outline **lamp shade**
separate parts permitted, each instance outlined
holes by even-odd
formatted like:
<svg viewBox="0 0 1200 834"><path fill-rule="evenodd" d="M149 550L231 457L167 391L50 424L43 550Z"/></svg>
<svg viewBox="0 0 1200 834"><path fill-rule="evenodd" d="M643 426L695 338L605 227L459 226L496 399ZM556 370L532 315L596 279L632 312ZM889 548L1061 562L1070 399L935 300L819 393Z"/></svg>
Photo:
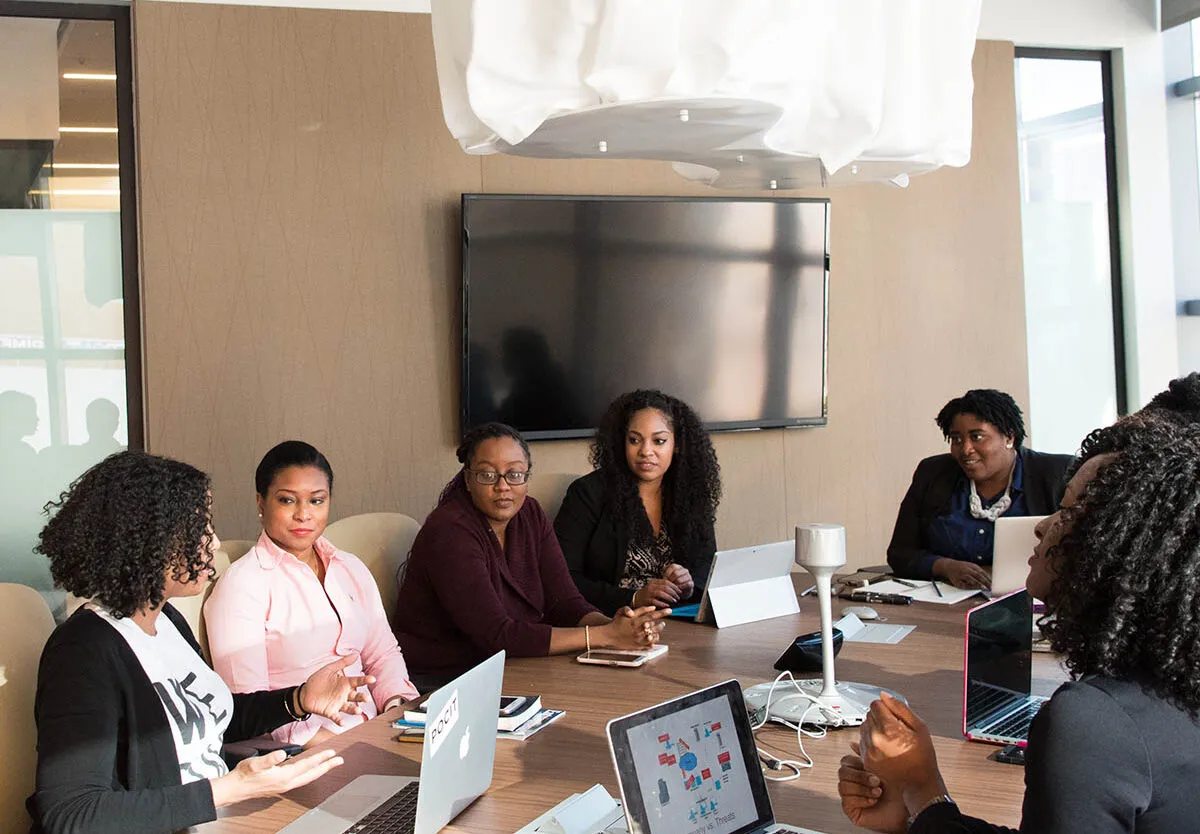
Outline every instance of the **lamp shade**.
<svg viewBox="0 0 1200 834"><path fill-rule="evenodd" d="M604 0L432 0L433 32L444 117L451 132L469 154L505 153L547 158L608 157L670 160L684 177L725 187L797 187L867 181L907 182L907 175L969 161L973 84L971 63L982 0Z"/></svg>

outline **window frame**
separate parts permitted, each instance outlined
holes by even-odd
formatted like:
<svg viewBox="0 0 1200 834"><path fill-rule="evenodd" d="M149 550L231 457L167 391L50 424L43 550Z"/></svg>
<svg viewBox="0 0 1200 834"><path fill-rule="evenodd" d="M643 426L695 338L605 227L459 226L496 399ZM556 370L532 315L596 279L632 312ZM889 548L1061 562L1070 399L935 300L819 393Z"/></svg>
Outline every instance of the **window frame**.
<svg viewBox="0 0 1200 834"><path fill-rule="evenodd" d="M1014 52L1014 62L1023 58L1060 60L1092 61L1100 64L1103 101L1102 112L1105 151L1109 249L1116 405L1119 417L1129 414L1128 380L1125 335L1125 317L1118 198L1117 157L1116 151L1112 52L1107 50L1090 50L1016 46Z"/></svg>
<svg viewBox="0 0 1200 834"><path fill-rule="evenodd" d="M109 21L113 23L116 87L119 199L122 270L124 357L126 384L127 449L145 450L144 397L136 183L136 146L134 110L132 43L131 34L131 7L127 5L52 3L23 0L0 0L0 17ZM54 359L48 357L36 357L46 359L48 372ZM48 353L52 348L48 345L43 349Z"/></svg>

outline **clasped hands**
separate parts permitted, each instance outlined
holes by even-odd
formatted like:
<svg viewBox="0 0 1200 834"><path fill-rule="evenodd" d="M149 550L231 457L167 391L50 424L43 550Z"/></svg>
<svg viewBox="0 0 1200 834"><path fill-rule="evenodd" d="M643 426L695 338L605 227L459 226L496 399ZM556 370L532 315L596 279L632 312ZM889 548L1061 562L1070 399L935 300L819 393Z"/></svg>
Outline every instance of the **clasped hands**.
<svg viewBox="0 0 1200 834"><path fill-rule="evenodd" d="M694 590L694 582L688 569L676 563L671 563L664 569L662 577L651 580L635 593L632 601L633 607L655 606L662 608L670 607L690 597Z"/></svg>
<svg viewBox="0 0 1200 834"><path fill-rule="evenodd" d="M859 826L888 834L901 834L906 831L909 817L918 813L933 799L946 793L946 788L939 771L931 736L924 722L901 701L884 693L872 705L861 729L859 742L850 744L854 754L842 758L838 774L838 788L843 810L849 819Z"/></svg>
<svg viewBox="0 0 1200 834"><path fill-rule="evenodd" d="M219 807L257 797L280 794L309 783L342 764L344 760L329 749L288 760L284 750L242 760L228 775L211 780L214 805ZM325 665L312 674L301 686L295 696L301 711L325 717L340 725L361 712L360 704L372 696L363 689L376 681L373 675L346 675L345 670L359 661L358 655L348 655Z"/></svg>

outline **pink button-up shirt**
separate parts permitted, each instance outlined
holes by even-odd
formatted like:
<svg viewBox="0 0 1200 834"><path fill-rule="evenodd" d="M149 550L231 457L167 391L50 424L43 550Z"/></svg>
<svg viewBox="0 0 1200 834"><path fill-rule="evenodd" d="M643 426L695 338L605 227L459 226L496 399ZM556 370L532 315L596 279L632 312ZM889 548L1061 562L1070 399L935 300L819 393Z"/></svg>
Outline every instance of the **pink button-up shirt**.
<svg viewBox="0 0 1200 834"><path fill-rule="evenodd" d="M373 674L377 679L370 689L373 698L362 704L362 717L348 716L343 728L320 716L285 725L271 734L282 743L305 744L324 726L337 733L375 716L392 698L413 699L419 694L409 679L404 658L388 623L377 586L370 571L357 557L339 550L322 536L315 547L326 568L324 586L306 564L281 549L264 532L253 549L230 566L216 585L203 610L214 669L236 694L297 686L320 667L348 654L358 653L361 661L345 669L348 675Z"/></svg>

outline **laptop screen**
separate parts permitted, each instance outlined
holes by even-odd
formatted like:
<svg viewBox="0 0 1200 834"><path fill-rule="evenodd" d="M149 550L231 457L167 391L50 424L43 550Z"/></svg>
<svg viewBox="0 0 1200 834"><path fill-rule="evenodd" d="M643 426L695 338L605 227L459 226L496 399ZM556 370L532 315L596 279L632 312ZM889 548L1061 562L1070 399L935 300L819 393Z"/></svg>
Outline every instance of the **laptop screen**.
<svg viewBox="0 0 1200 834"><path fill-rule="evenodd" d="M774 821L742 694L737 681L729 681L610 722L607 729L628 817L631 821L630 834L732 834L750 831Z"/></svg>
<svg viewBox="0 0 1200 834"><path fill-rule="evenodd" d="M967 614L966 679L966 727L976 726L993 707L987 693L1027 695L1031 692L1032 649L1032 603L1027 591L1020 590L973 609Z"/></svg>

